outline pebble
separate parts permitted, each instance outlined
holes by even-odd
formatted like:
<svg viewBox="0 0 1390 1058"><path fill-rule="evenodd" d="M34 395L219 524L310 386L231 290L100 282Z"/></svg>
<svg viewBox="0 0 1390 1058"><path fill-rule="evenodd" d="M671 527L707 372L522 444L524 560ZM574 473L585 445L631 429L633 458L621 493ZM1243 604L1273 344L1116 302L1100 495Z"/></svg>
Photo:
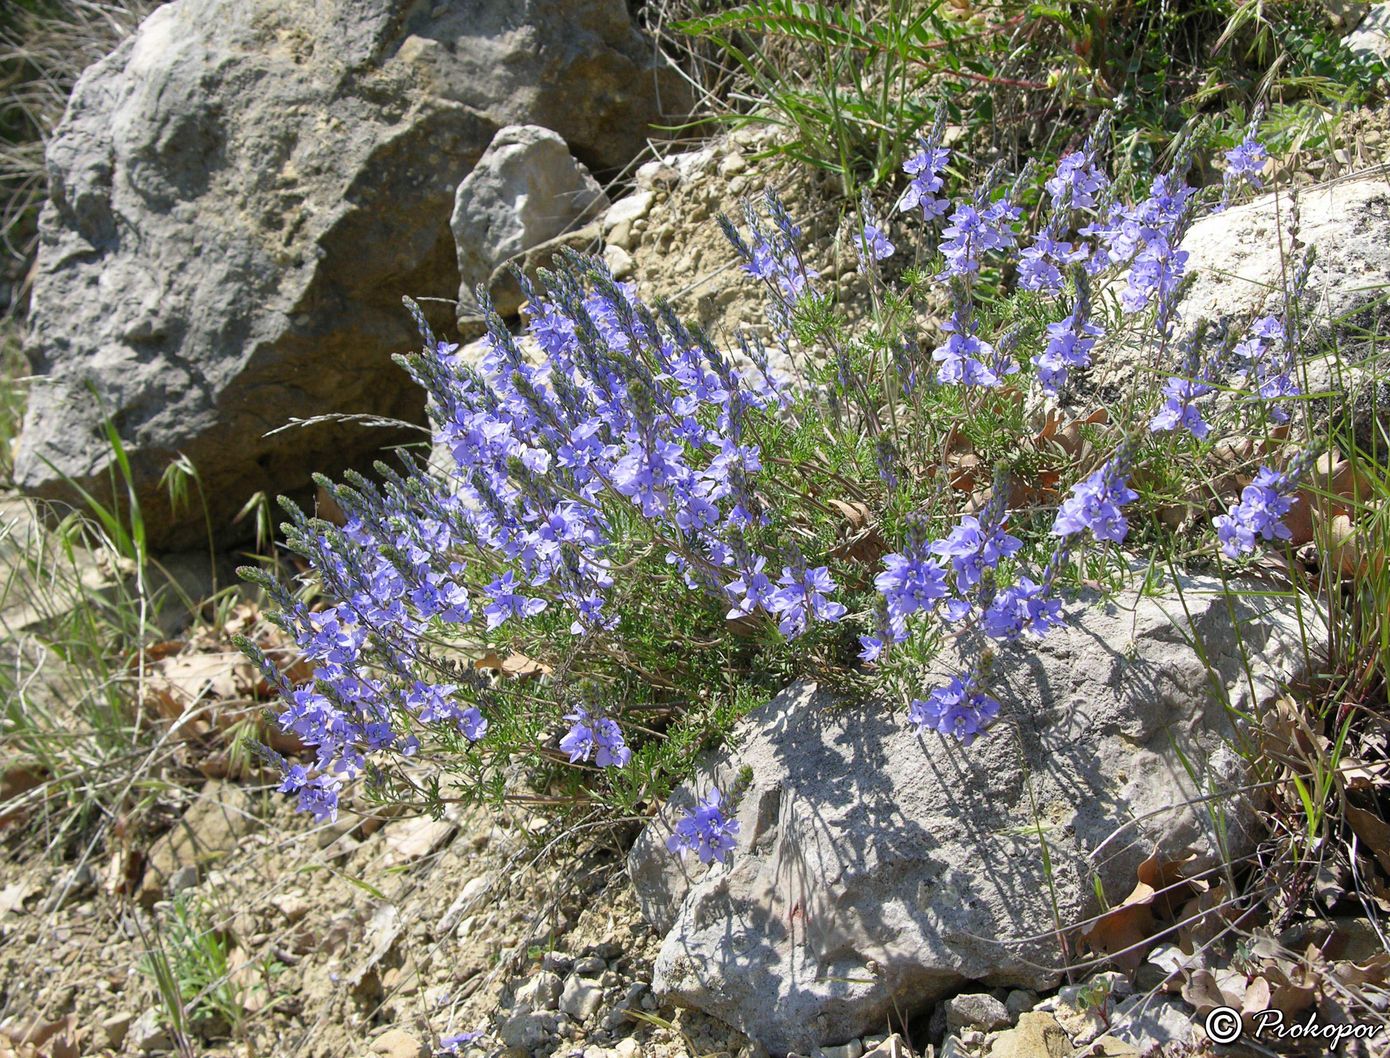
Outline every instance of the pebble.
<svg viewBox="0 0 1390 1058"><path fill-rule="evenodd" d="M558 975L548 971L543 971L533 977L516 990L514 1009L554 1010L560 1002L562 983Z"/></svg>
<svg viewBox="0 0 1390 1058"><path fill-rule="evenodd" d="M291 925L305 918L311 909L312 905L303 895L293 892L278 893L271 899L271 903L285 918Z"/></svg>
<svg viewBox="0 0 1390 1058"><path fill-rule="evenodd" d="M606 236L607 245L611 245L631 252L636 242L631 222L622 222L614 227Z"/></svg>
<svg viewBox="0 0 1390 1058"><path fill-rule="evenodd" d="M1005 1006L1012 1019L1016 1019L1022 1013L1032 1010L1038 1001L1037 993L1024 989L1014 989L1009 992L1005 1001Z"/></svg>
<svg viewBox="0 0 1390 1058"><path fill-rule="evenodd" d="M732 153L725 156L719 164L718 171L722 176L732 177L747 170L747 162L741 153Z"/></svg>
<svg viewBox="0 0 1390 1058"><path fill-rule="evenodd" d="M428 1058L429 1051L422 1042L411 1034L400 1028L393 1028L388 1030L371 1045L371 1052L384 1058Z"/></svg>
<svg viewBox="0 0 1390 1058"><path fill-rule="evenodd" d="M102 1035L108 1048L118 1051L122 1048L134 1019L129 1012L120 1012L105 1018L101 1024Z"/></svg>
<svg viewBox="0 0 1390 1058"><path fill-rule="evenodd" d="M989 1058L1063 1058L1071 1053L1073 1049L1067 1034L1052 1015L1044 1012L1026 1012L1021 1014L1017 1027L993 1036Z"/></svg>
<svg viewBox="0 0 1390 1058"><path fill-rule="evenodd" d="M605 235L622 223L631 223L645 217L650 210L655 196L649 191L641 191L616 201L606 212L600 227Z"/></svg>
<svg viewBox="0 0 1390 1058"><path fill-rule="evenodd" d="M857 1038L851 1040L844 1044L820 1048L820 1052L823 1058L861 1058L864 1052L863 1043Z"/></svg>
<svg viewBox="0 0 1390 1058"><path fill-rule="evenodd" d="M605 960L597 956L586 956L575 961L573 965L573 973L587 977L595 977L607 971L607 964Z"/></svg>
<svg viewBox="0 0 1390 1058"><path fill-rule="evenodd" d="M642 1049L640 1043L634 1038L628 1037L617 1041L613 1049L617 1058L642 1058Z"/></svg>
<svg viewBox="0 0 1390 1058"><path fill-rule="evenodd" d="M629 277L635 269L635 263L631 255L620 246L610 245L603 251L603 258L615 278L620 280Z"/></svg>
<svg viewBox="0 0 1390 1058"><path fill-rule="evenodd" d="M542 969L560 974L568 974L574 963L574 958L568 953L561 951L546 951L542 957Z"/></svg>
<svg viewBox="0 0 1390 1058"><path fill-rule="evenodd" d="M563 1012L580 1021L587 1021L596 1011L602 1000L602 990L594 985L588 983L576 976L570 978L559 1001L560 1008Z"/></svg>
<svg viewBox="0 0 1390 1058"><path fill-rule="evenodd" d="M158 1051L173 1049L173 1042L161 1020L157 1010L149 1008L130 1026L129 1033L137 1049L143 1052Z"/></svg>
<svg viewBox="0 0 1390 1058"><path fill-rule="evenodd" d="M1005 1004L987 993L975 993L956 996L946 1001L946 1029L949 1034L958 1034L966 1027L994 1030L1008 1027L1013 1020Z"/></svg>

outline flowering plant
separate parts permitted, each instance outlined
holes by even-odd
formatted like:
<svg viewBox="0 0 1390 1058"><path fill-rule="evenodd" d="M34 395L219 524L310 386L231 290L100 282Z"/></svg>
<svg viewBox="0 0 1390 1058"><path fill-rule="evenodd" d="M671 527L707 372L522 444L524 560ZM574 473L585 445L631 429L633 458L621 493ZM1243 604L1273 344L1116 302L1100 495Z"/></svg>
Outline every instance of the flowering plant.
<svg viewBox="0 0 1390 1058"><path fill-rule="evenodd" d="M311 518L289 503L286 542L314 571L297 589L255 571L314 673L296 686L250 643L243 644L285 700L279 723L313 750L309 763L285 763L282 788L321 819L335 816L341 790L360 778L377 797L509 797L560 805L598 798L627 811L660 799L735 719L800 673L876 689L903 704L907 723L966 742L985 736L1002 706L988 693L990 645L1044 635L1062 621L1065 584L1102 575L1132 529L1136 471L1146 451L1205 444L1212 430L1198 402L1249 383L1233 415L1287 416L1294 340L1278 318L1261 319L1243 341L1176 336L1187 255L1179 245L1201 196L1184 182L1185 161L1153 179L1146 198L1124 206L1102 164L1103 125L1042 184L1042 220L1031 236L1020 228L1031 173L1003 189L996 173L955 204L943 195L951 162L938 122L903 168L910 181L897 210L920 218L934 247L895 287L884 274L899 250L867 201L859 205L855 251L880 308L872 327L853 329L818 284L797 224L776 196L722 224L747 274L766 290L772 344L745 332L725 351L663 304L645 305L634 284L616 282L600 262L571 254L535 286L522 276L528 320L520 338L493 316L477 363L434 335L412 302L424 349L400 361L428 393L434 454L324 485L344 513L342 525ZM1065 397L1103 339L1124 335L1173 372L1146 429L1096 434L1111 450L1051 503L1010 504L1027 464L1024 387L1047 399ZM1229 515L1207 528L1231 557L1278 537L1298 471L1264 471ZM676 829L671 849L723 860L736 830L715 790ZM939 686L923 686L922 668L947 636L976 642L979 665ZM962 490L952 479L951 455L963 438L997 467L988 491ZM938 285L949 288L953 310L932 350L918 344L913 313ZM1253 139L1233 151L1222 202L1256 172ZM479 658L525 658L531 678L485 675ZM868 551L847 539L846 508L868 513ZM405 762L427 750L445 774L423 784ZM994 309L1013 274L1015 319Z"/></svg>

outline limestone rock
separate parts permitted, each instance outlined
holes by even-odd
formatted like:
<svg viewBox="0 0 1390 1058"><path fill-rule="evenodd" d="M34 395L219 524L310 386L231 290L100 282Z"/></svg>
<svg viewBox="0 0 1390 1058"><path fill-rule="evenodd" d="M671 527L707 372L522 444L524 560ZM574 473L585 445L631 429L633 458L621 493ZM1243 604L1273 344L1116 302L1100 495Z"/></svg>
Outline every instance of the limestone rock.
<svg viewBox="0 0 1390 1058"><path fill-rule="evenodd" d="M957 1034L964 1028L975 1028L989 1031L1007 1027L1013 1020L1004 1003L987 993L966 993L952 998L946 1002L946 1025L948 1033Z"/></svg>
<svg viewBox="0 0 1390 1058"><path fill-rule="evenodd" d="M566 984L559 1002L560 1010L581 1022L587 1021L596 1011L602 999L602 989L578 976L573 976Z"/></svg>
<svg viewBox="0 0 1390 1058"><path fill-rule="evenodd" d="M1043 1012L1026 1012L1021 1015L1017 1026L993 1037L989 1052L990 1058L1065 1058L1073 1049L1066 1033L1051 1014Z"/></svg>
<svg viewBox="0 0 1390 1058"><path fill-rule="evenodd" d="M548 129L530 124L500 129L472 171L458 184L450 226L455 240L460 278L459 315L476 315L475 286L486 284L500 265L527 250L582 225L585 218L596 219L609 200L587 169L572 156L563 138ZM503 302L494 298L496 310L503 316L515 315L521 299L518 287Z"/></svg>
<svg viewBox="0 0 1390 1058"><path fill-rule="evenodd" d="M1097 910L1093 876L1116 901L1133 887L1136 868L1155 848L1174 854L1190 847L1206 865L1219 857L1212 827L1174 745L1212 789L1236 790L1247 772L1230 741L1250 735L1231 727L1236 711L1258 715L1282 679L1301 672L1306 661L1291 600L1223 594L1219 580L1185 578L1183 599L1122 593L1113 603L1071 604L1068 623L1041 641L998 650L989 691L1004 704L999 721L969 748L933 733L922 735L880 703L837 703L811 685L795 686L743 720L726 750L707 760L696 778L679 789L638 839L628 862L643 914L667 934L654 967L653 991L731 1023L778 1055L841 1041L881 1026L895 1005L917 1005L973 981L1038 989L1056 984L1061 956L1052 940L1054 908L1064 922L1080 922ZM730 862L708 868L665 851L672 824L713 785L729 792L740 774L751 777L734 810L741 826ZM1250 846L1255 807L1234 792L1223 801L1226 845L1237 857ZM937 660L928 687L969 666L948 651ZM1052 873L1045 877L1038 828L1046 835ZM1213 678L1188 641L1200 637Z"/></svg>
<svg viewBox="0 0 1390 1058"><path fill-rule="evenodd" d="M382 447L414 434L334 421L265 436L292 419L355 412L421 423L425 398L389 357L419 343L400 296L454 298L460 282L448 220L456 189L501 128L522 123L548 127L594 171L616 170L637 154L662 101L678 99L620 0L448 0L422 5L400 0L335 0L310 5L267 0L177 0L157 8L130 39L83 74L48 148L50 200L43 209L28 350L36 376L14 474L21 488L36 495L80 499L65 477L108 501L113 457L101 424L108 417L123 440L153 547L206 546L202 516L175 516L159 478L179 452L196 465L214 526L226 527L251 495L308 489L311 474L368 463Z"/></svg>
<svg viewBox="0 0 1390 1058"><path fill-rule="evenodd" d="M1381 2L1370 5L1368 10L1358 22L1355 30L1346 36L1345 43L1353 54L1366 59L1379 59L1383 61L1390 61L1390 3Z"/></svg>
<svg viewBox="0 0 1390 1058"><path fill-rule="evenodd" d="M1380 175L1370 175L1299 190L1299 249L1291 249L1287 230L1292 216L1289 193L1267 194L1194 222L1182 244L1190 253L1186 268L1198 276L1181 302L1180 311L1189 324L1199 319L1240 321L1261 311L1281 311L1285 274L1291 273L1305 246L1315 247L1316 258L1310 278L1314 323L1365 311L1382 312L1372 286L1390 281L1390 188Z"/></svg>
<svg viewBox="0 0 1390 1058"><path fill-rule="evenodd" d="M1371 343L1359 335L1376 335L1390 325L1390 309L1377 294L1390 280L1390 188L1381 175L1371 174L1300 190L1298 198L1299 228L1297 247L1291 244L1289 229L1293 214L1289 192L1270 193L1195 221L1181 243L1188 253L1187 272L1196 277L1178 305L1184 329L1203 319L1214 325L1225 320L1240 330L1263 313L1282 314L1284 290L1306 247L1314 247L1316 256L1308 284L1310 299L1303 318L1310 335L1326 335L1335 320L1341 336L1338 364L1310 364L1310 384L1316 387L1339 380L1342 366L1353 364L1362 352L1371 353ZM1127 380L1150 352L1123 345L1098 354L1100 380Z"/></svg>

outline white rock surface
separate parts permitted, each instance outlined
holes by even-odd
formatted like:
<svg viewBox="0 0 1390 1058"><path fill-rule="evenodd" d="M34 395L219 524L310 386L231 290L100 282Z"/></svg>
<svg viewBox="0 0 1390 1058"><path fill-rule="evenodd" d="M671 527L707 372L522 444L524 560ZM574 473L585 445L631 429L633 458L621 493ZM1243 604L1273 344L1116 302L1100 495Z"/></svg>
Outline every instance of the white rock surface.
<svg viewBox="0 0 1390 1058"><path fill-rule="evenodd" d="M1355 30L1346 36L1345 43L1353 54L1366 58L1379 58L1383 60L1390 60L1390 3L1382 2L1371 5L1368 12L1359 21Z"/></svg>
<svg viewBox="0 0 1390 1058"><path fill-rule="evenodd" d="M572 156L563 138L545 127L526 125L505 127L498 132L475 167L458 186L450 225L456 245L460 278L460 316L476 314L475 286L487 284L498 266L529 249L582 225L585 219L596 217L608 204L608 198L588 170ZM497 311L506 317L515 313L520 305L519 290L511 301L496 304Z"/></svg>
<svg viewBox="0 0 1390 1058"><path fill-rule="evenodd" d="M998 651L991 691L1004 705L999 723L969 749L933 733L922 736L880 703L836 703L812 686L795 686L744 720L733 741L739 748L709 760L695 781L680 788L637 841L628 864L645 915L667 934L655 966L654 991L736 1025L778 1055L833 1044L881 1026L896 1003L916 1006L972 980L1039 989L1057 982L1053 906L1064 922L1079 922L1096 911L1093 875L1116 900L1132 889L1136 866L1157 847L1172 854L1191 847L1208 863L1217 857L1210 815L1182 805L1198 793L1173 748L1177 744L1212 788L1232 790L1245 779L1245 765L1228 743L1236 734L1222 696L1236 709L1258 714L1280 678L1302 671L1304 653L1292 605L1283 599L1223 598L1219 581L1192 578L1184 602L1126 594L1108 606L1073 607L1070 623L1039 643ZM708 869L670 855L663 846L674 821L713 784L729 791L741 771L752 777L736 808L741 828L731 862ZM1247 849L1254 808L1234 793L1223 801L1229 846L1236 855ZM1187 637L1201 637L1222 693L1217 695ZM1252 680L1246 680L1233 617L1252 660ZM1051 875L1043 873L1041 839L1048 843ZM941 683L953 667L941 658Z"/></svg>

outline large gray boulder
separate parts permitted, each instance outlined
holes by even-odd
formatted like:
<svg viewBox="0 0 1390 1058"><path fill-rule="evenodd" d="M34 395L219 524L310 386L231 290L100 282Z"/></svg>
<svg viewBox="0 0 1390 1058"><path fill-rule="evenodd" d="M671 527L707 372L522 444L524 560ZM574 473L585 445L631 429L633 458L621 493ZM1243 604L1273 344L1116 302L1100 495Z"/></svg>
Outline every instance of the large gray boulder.
<svg viewBox="0 0 1390 1058"><path fill-rule="evenodd" d="M1263 311L1282 312L1283 294L1306 247L1313 246L1316 256L1309 282L1311 323L1322 328L1365 312L1371 315L1357 323L1375 323L1389 317L1381 291L1390 281L1390 185L1379 171L1301 189L1297 196L1298 235L1296 248L1288 231L1294 217L1294 201L1288 190L1261 195L1248 202L1197 220L1187 232L1182 247L1190 252L1186 269L1197 277L1179 306L1184 321L1194 324L1197 320L1242 322Z"/></svg>
<svg viewBox="0 0 1390 1058"><path fill-rule="evenodd" d="M459 313L465 319L479 309L473 292L478 285L488 286L500 265L597 217L608 206L608 198L586 167L572 156L563 138L540 126L512 126L499 131L477 164L458 186L450 225L456 245L460 276ZM493 297L495 309L505 317L514 314L520 306L520 287L514 283L499 286Z"/></svg>
<svg viewBox="0 0 1390 1058"><path fill-rule="evenodd" d="M131 457L136 491L155 545L177 546L203 534L201 514L175 519L157 482L179 451L196 463L215 526L222 526L255 491L291 491L316 470L332 473L366 460L401 433L330 421L265 437L290 419L348 412L423 422L423 397L388 357L417 343L400 296L453 298L460 285L449 221L455 189L502 126L541 124L563 137L578 158L598 172L624 166L644 145L647 126L658 117L658 67L620 0L447 0L331 0L313 5L266 0L176 0L154 11L131 40L83 74L49 150L50 200L43 213L29 350L37 375L15 469L19 484L34 495L76 498L69 482L102 495L112 461L101 420L111 417Z"/></svg>
<svg viewBox="0 0 1390 1058"><path fill-rule="evenodd" d="M1204 320L1211 324L1228 323L1239 333L1257 316L1267 313L1283 315L1286 293L1308 246L1315 251L1302 318L1308 341L1312 389L1338 383L1341 369L1373 353L1376 337L1390 321L1390 311L1381 291L1390 283L1390 184L1378 170L1298 190L1296 201L1298 224L1296 241L1290 231L1295 218L1295 199L1287 189L1268 193L1194 221L1183 238L1182 247L1188 254L1186 272L1193 277L1177 306L1184 330ZM1109 344L1098 358L1098 382L1128 387L1137 375L1150 379L1154 370L1152 346L1141 348L1129 337Z"/></svg>
<svg viewBox="0 0 1390 1058"><path fill-rule="evenodd" d="M1237 790L1247 771L1237 747L1252 735L1232 725L1236 714L1258 715L1281 682L1307 664L1299 620L1291 599L1225 594L1213 578L1185 580L1181 599L1123 595L1113 603L1079 608L1044 641L1000 650L992 661L992 691L1004 706L999 721L969 748L935 733L921 735L882 703L837 703L813 685L794 686L741 722L730 743L652 819L630 854L629 869L644 915L666 934L653 974L656 992L720 1018L759 1040L775 1055L833 1044L884 1027L890 1015L909 1016L968 981L1041 989L1057 982L1063 959L1056 933L1097 913L1096 882L1116 902L1133 889L1138 863L1155 851L1174 857L1193 851L1195 868L1250 851L1255 807ZM693 857L678 860L664 846L673 824L713 784L728 792L740 784L737 846L728 863L705 868ZM1303 628L1315 644L1319 619L1305 607ZM951 674L951 658L944 655L927 688Z"/></svg>

